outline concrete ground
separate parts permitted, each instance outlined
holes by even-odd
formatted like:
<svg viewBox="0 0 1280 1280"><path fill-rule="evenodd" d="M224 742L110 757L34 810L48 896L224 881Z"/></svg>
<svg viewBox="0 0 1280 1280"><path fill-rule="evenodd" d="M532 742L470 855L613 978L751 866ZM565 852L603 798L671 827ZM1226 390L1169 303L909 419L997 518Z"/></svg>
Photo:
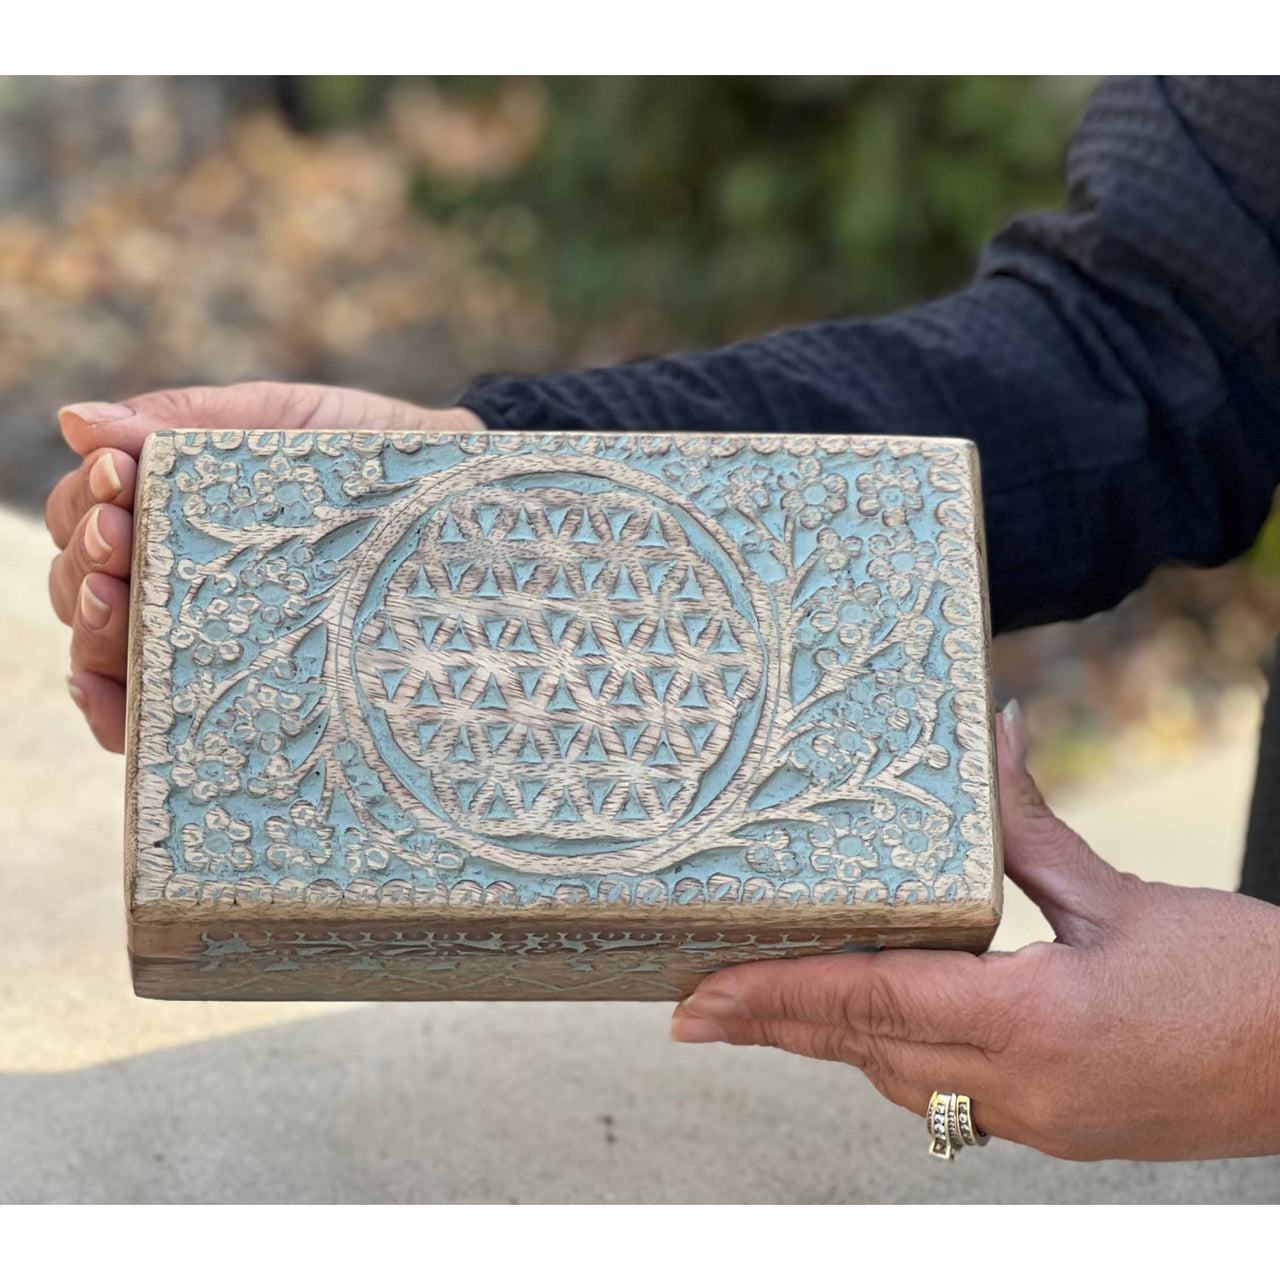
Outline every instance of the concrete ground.
<svg viewBox="0 0 1280 1280"><path fill-rule="evenodd" d="M49 544L35 521L0 510L0 827L7 838L0 888L0 1202L1094 1202L1273 1201L1280 1198L1280 1159L1174 1165L1068 1164L998 1141L947 1166L927 1158L920 1119L890 1106L853 1070L761 1049L673 1045L666 1039L667 1005L210 1005L143 1002L131 995L125 960L121 891L122 765L97 749L63 691L66 639L44 600ZM1060 804L1060 811L1116 863L1154 878L1229 887L1234 882L1252 768L1252 743L1243 735L1202 756ZM1010 947L1047 934L1034 909L1015 893L997 946Z"/></svg>

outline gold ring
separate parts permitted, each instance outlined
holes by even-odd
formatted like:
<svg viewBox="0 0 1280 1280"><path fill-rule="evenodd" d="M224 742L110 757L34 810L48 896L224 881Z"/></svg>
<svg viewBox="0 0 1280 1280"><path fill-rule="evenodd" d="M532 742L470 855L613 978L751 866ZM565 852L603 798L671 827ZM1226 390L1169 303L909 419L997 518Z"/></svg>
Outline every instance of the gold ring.
<svg viewBox="0 0 1280 1280"><path fill-rule="evenodd" d="M953 1161L956 1152L967 1146L986 1146L988 1135L979 1130L973 1120L971 1098L967 1095L935 1091L930 1098L925 1117L930 1141L929 1154L937 1158Z"/></svg>
<svg viewBox="0 0 1280 1280"><path fill-rule="evenodd" d="M988 1135L979 1130L973 1120L971 1099L966 1095L956 1095L955 1111L957 1127L964 1145L969 1146L985 1146L989 1140Z"/></svg>
<svg viewBox="0 0 1280 1280"><path fill-rule="evenodd" d="M955 1094L945 1094L935 1091L932 1095L926 1113L926 1123L930 1141L929 1152L931 1156L946 1160L954 1160L956 1146L952 1140L952 1124L951 1115L955 1098Z"/></svg>

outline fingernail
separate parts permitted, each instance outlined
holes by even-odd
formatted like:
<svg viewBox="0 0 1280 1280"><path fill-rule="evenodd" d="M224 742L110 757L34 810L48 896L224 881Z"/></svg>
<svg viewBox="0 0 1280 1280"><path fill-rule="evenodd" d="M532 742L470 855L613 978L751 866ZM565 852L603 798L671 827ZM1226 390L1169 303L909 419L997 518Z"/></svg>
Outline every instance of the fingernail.
<svg viewBox="0 0 1280 1280"><path fill-rule="evenodd" d="M84 424L90 426L98 423L123 420L135 416L135 410L123 404L107 402L80 402L62 407L58 411L58 419L64 426L67 415L77 418Z"/></svg>
<svg viewBox="0 0 1280 1280"><path fill-rule="evenodd" d="M744 1018L749 1015L744 1003L737 997L724 991L713 989L706 990L698 989L678 1005L678 1011L696 1018L708 1018L712 1020L728 1020Z"/></svg>
<svg viewBox="0 0 1280 1280"><path fill-rule="evenodd" d="M673 1041L685 1043L705 1043L726 1042L727 1038L722 1027L714 1021L684 1013L682 1007L678 1007L672 1019L670 1030L670 1037Z"/></svg>
<svg viewBox="0 0 1280 1280"><path fill-rule="evenodd" d="M83 712L87 706L87 698L85 692L76 684L70 675L66 679L69 694L79 709Z"/></svg>
<svg viewBox="0 0 1280 1280"><path fill-rule="evenodd" d="M88 626L93 630L101 629L110 618L111 610L109 605L94 594L90 588L88 578L82 582L78 600L80 613Z"/></svg>
<svg viewBox="0 0 1280 1280"><path fill-rule="evenodd" d="M91 494L97 502L105 503L110 502L121 492L123 487L118 475L112 456L108 453L104 453L97 460L89 472L89 487Z"/></svg>
<svg viewBox="0 0 1280 1280"><path fill-rule="evenodd" d="M1007 702L1001 713L1002 724L1012 760L1017 767L1024 768L1029 742L1018 699L1014 698Z"/></svg>
<svg viewBox="0 0 1280 1280"><path fill-rule="evenodd" d="M112 547L101 534L99 523L99 508L94 508L91 512L85 526L84 543L86 554L94 564L105 564L112 554Z"/></svg>

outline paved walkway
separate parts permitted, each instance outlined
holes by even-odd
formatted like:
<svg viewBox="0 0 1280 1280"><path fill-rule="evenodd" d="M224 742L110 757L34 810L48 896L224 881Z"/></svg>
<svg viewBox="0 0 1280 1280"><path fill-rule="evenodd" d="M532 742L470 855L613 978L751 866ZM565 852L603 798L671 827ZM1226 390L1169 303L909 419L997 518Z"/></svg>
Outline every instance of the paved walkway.
<svg viewBox="0 0 1280 1280"><path fill-rule="evenodd" d="M97 750L63 692L66 637L44 602L49 545L34 521L0 510L0 725L0 825L7 838L0 887L0 1202L742 1201L1273 1201L1280 1198L1280 1159L1169 1166L1065 1164L999 1141L947 1167L926 1157L920 1121L889 1105L854 1071L768 1051L673 1045L666 1040L666 1005L192 1005L143 1002L132 996L125 965L120 876L122 762ZM1171 880L1232 885L1252 767L1250 744L1242 738L1207 756L1059 806L1100 848L1124 867ZM1033 908L1015 895L998 946L1014 946L1045 933Z"/></svg>

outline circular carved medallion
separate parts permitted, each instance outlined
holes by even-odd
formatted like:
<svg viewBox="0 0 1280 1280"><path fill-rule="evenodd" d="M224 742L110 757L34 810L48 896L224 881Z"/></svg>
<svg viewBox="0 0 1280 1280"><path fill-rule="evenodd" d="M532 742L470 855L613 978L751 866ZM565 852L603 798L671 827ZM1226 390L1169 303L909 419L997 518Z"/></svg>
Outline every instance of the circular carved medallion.
<svg viewBox="0 0 1280 1280"><path fill-rule="evenodd" d="M562 875L569 859L581 872L640 871L676 861L688 832L714 816L717 800L750 759L765 700L768 664L758 605L731 545L670 491L621 467L627 482L591 472L527 466L505 477L494 464L480 464L446 486L428 486L394 526L375 533L347 613L358 716L369 728L370 761L395 793L411 797L472 852L512 869Z"/></svg>

